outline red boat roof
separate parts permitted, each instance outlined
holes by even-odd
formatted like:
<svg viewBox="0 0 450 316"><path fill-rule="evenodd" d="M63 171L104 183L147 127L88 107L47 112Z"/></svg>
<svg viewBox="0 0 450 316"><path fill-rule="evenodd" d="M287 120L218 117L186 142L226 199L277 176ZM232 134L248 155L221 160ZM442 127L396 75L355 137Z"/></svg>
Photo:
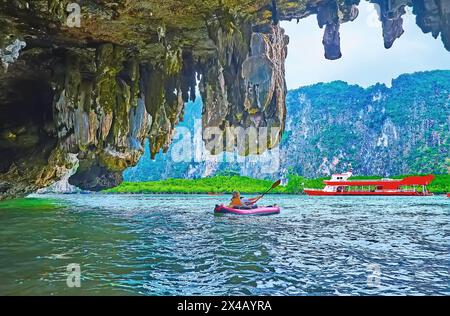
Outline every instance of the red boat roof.
<svg viewBox="0 0 450 316"><path fill-rule="evenodd" d="M424 176L413 176L407 177L403 179L387 180L357 180L335 181L325 180L324 183L331 186L381 186L387 189L395 189L401 186L424 185L428 185L434 179L434 175L428 175Z"/></svg>

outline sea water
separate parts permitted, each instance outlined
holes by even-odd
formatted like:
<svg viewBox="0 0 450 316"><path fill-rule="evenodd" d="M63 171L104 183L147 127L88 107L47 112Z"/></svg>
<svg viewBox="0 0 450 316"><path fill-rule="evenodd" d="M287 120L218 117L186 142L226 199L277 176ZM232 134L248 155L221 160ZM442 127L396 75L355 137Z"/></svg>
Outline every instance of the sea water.
<svg viewBox="0 0 450 316"><path fill-rule="evenodd" d="M230 196L186 195L117 195L93 194L89 195L56 195L34 196L19 201L0 202L0 295L265 295L450 295L450 199L443 196L423 197L317 197L278 195L268 195L260 204L279 204L282 208L281 214L268 216L213 215L214 204L227 202Z"/></svg>

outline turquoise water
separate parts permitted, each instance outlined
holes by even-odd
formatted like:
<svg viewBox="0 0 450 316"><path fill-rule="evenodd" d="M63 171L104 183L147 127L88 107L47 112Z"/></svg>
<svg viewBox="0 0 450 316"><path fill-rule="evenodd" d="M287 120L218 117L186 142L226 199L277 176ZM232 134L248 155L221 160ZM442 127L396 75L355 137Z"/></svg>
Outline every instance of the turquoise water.
<svg viewBox="0 0 450 316"><path fill-rule="evenodd" d="M182 195L54 195L38 196L20 201L0 203L0 294L5 295L207 295L424 295L450 295L450 200L442 196L426 197L339 197L267 196L265 203L276 203L283 207L280 215L257 217L242 217L230 215L212 215L214 205L229 198L224 196ZM81 288L67 287L67 264L79 264L81 269Z"/></svg>

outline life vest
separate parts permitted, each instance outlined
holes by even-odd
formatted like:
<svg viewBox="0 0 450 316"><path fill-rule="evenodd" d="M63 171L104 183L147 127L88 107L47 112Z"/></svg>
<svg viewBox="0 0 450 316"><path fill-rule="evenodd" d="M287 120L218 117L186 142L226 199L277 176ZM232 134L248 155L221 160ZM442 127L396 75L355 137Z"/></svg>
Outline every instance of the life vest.
<svg viewBox="0 0 450 316"><path fill-rule="evenodd" d="M243 205L240 198L234 197L231 199L230 206L241 206Z"/></svg>

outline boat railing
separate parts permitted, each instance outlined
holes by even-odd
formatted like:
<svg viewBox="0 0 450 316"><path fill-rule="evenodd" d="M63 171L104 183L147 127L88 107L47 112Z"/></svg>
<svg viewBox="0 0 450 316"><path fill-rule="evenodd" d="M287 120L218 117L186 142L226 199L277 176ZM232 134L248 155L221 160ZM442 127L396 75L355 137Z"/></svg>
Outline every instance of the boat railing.
<svg viewBox="0 0 450 316"><path fill-rule="evenodd" d="M400 179L392 179L385 178L381 179L356 179L338 180L327 180L325 181L340 182L338 181L347 182L367 182L372 181L395 182L402 180Z"/></svg>
<svg viewBox="0 0 450 316"><path fill-rule="evenodd" d="M416 188L405 188L391 189L393 188L385 189L379 189L373 186L359 186L361 187L355 186L351 186L345 185L347 186L332 186L338 190L323 190L326 191L340 192L337 188L341 187L341 192L419 192Z"/></svg>

